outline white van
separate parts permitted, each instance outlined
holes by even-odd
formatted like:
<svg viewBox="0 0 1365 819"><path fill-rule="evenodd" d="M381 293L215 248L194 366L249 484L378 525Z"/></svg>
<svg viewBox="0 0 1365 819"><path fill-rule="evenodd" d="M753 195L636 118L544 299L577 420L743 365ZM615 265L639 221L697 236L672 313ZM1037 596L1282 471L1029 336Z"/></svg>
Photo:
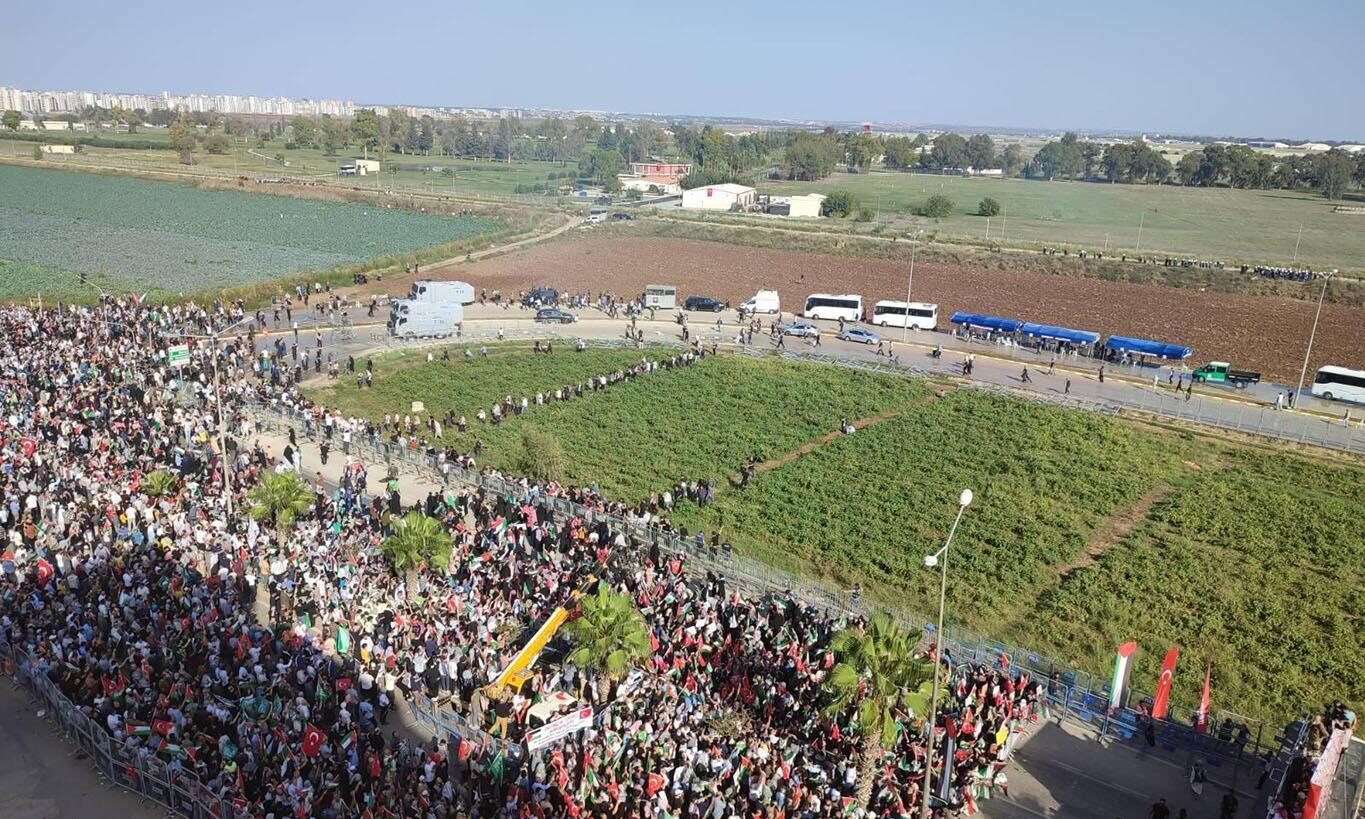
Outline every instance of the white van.
<svg viewBox="0 0 1365 819"><path fill-rule="evenodd" d="M414 313L448 314L456 316L458 320L463 320L463 305L453 301L424 301L408 299L391 302L390 313L390 318L406 317Z"/></svg>
<svg viewBox="0 0 1365 819"><path fill-rule="evenodd" d="M877 326L888 327L906 327L922 330L936 330L938 315L938 305L933 303L923 303L885 300L874 303L871 323Z"/></svg>
<svg viewBox="0 0 1365 819"><path fill-rule="evenodd" d="M429 337L443 338L454 334L458 325L463 321L463 307L457 304L447 305L423 305L419 303L395 304L390 316L389 327L390 334L397 338L407 339Z"/></svg>
<svg viewBox="0 0 1365 819"><path fill-rule="evenodd" d="M450 302L466 305L474 303L476 299L474 285L460 281L438 281L422 280L413 283L407 299L425 302Z"/></svg>
<svg viewBox="0 0 1365 819"><path fill-rule="evenodd" d="M781 311L778 292L774 290L760 290L752 297L740 305L739 309L746 313L768 313L775 314Z"/></svg>
<svg viewBox="0 0 1365 819"><path fill-rule="evenodd" d="M861 295L817 294L808 295L801 315L806 318L832 320L844 319L847 323L861 321L863 304Z"/></svg>
<svg viewBox="0 0 1365 819"><path fill-rule="evenodd" d="M595 224L604 222L608 219L609 209L602 207L593 207L589 212L586 222Z"/></svg>

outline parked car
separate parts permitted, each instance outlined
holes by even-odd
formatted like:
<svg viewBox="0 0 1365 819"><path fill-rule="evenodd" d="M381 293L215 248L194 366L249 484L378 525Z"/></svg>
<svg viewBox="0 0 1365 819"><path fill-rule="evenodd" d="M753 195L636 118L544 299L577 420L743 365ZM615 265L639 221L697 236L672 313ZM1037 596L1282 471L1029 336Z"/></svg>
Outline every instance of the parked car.
<svg viewBox="0 0 1365 819"><path fill-rule="evenodd" d="M781 325L779 329L783 335L802 337L813 337L819 334L819 328L812 324L806 323L791 323Z"/></svg>
<svg viewBox="0 0 1365 819"><path fill-rule="evenodd" d="M727 304L718 299L708 296L690 296L684 302L684 309L688 311L701 311L720 312L726 308Z"/></svg>
<svg viewBox="0 0 1365 819"><path fill-rule="evenodd" d="M880 336L875 332L861 328L849 327L840 333L838 337L840 340L867 344L877 344L880 340Z"/></svg>
<svg viewBox="0 0 1365 819"><path fill-rule="evenodd" d="M618 221L629 221L635 218L633 214L626 212L616 212L611 215L611 219Z"/></svg>
<svg viewBox="0 0 1365 819"><path fill-rule="evenodd" d="M555 308L544 308L537 311L535 321L539 323L557 323L566 324L575 322L576 318L574 315L562 310Z"/></svg>

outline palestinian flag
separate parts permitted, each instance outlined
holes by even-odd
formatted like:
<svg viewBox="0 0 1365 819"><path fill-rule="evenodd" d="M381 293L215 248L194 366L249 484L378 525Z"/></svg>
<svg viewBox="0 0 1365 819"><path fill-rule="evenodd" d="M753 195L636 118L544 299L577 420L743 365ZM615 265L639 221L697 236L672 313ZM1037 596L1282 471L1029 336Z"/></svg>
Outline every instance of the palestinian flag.
<svg viewBox="0 0 1365 819"><path fill-rule="evenodd" d="M147 737L152 735L152 726L138 723L125 723L126 736L132 736Z"/></svg>
<svg viewBox="0 0 1365 819"><path fill-rule="evenodd" d="M358 737L357 731L353 729L350 733L343 738L341 745L344 750L348 750L356 744Z"/></svg>
<svg viewBox="0 0 1365 819"><path fill-rule="evenodd" d="M500 537L506 530L508 526L508 520L504 517L500 516L492 523L492 530L495 535Z"/></svg>

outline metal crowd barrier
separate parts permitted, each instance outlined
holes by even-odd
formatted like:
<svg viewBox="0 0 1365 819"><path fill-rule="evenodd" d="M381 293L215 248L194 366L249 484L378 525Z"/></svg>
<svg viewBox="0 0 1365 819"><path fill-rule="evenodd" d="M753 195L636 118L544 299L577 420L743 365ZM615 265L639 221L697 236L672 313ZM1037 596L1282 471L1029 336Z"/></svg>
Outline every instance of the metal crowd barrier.
<svg viewBox="0 0 1365 819"><path fill-rule="evenodd" d="M125 742L110 736L104 727L86 717L56 686L46 674L35 668L26 652L5 642L0 642L0 662L39 704L67 740L83 752L104 779L128 791L158 804L172 814L190 819L231 819L248 814L238 812L231 803L212 794L193 773L182 768L174 768L160 759L128 746Z"/></svg>

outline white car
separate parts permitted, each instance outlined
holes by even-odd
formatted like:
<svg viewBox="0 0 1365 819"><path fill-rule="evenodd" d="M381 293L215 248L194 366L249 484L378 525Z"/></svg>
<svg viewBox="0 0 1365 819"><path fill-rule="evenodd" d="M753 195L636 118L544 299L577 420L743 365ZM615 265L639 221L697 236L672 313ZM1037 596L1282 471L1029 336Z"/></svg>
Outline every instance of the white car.
<svg viewBox="0 0 1365 819"><path fill-rule="evenodd" d="M806 323L793 323L781 325L780 332L784 335L799 337L813 337L819 334L819 328L812 324Z"/></svg>

